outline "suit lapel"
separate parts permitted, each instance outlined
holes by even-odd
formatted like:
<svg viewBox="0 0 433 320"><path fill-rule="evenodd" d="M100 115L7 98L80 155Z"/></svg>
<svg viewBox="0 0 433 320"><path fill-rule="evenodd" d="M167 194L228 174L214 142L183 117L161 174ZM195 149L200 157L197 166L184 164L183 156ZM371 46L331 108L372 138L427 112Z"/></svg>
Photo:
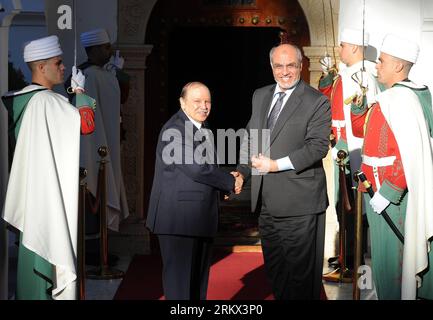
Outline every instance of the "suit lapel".
<svg viewBox="0 0 433 320"><path fill-rule="evenodd" d="M300 107L301 103L301 96L304 90L304 84L301 79L298 85L292 93L285 105L278 118L275 126L271 134L271 139L270 143L272 144L275 139L288 120L296 111Z"/></svg>

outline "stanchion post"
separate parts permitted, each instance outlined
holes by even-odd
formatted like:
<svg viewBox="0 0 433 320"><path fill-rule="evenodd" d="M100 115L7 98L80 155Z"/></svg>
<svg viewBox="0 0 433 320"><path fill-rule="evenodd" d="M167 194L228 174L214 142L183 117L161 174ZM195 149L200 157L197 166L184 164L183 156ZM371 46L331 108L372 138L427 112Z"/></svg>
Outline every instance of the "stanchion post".
<svg viewBox="0 0 433 320"><path fill-rule="evenodd" d="M86 274L85 267L85 211L86 191L87 185L85 180L87 175L87 172L85 168L80 168L79 200L78 216L77 239L77 294L78 300L85 300L85 278Z"/></svg>
<svg viewBox="0 0 433 320"><path fill-rule="evenodd" d="M363 226L362 215L362 203L363 201L362 192L358 190L357 192L355 226L355 247L354 261L353 284L353 300L360 300L360 289L358 285L358 281L360 277L358 271L361 264L363 251L362 244L363 240L362 235ZM355 181L358 180L356 176Z"/></svg>
<svg viewBox="0 0 433 320"><path fill-rule="evenodd" d="M97 187L100 188L100 227L100 266L97 268L88 272L87 275L88 278L100 280L115 279L122 278L124 274L123 271L108 267L108 243L107 220L107 201L106 178L106 165L108 161L104 159L108 154L108 147L101 147L98 149L98 153L101 157L99 169L100 185Z"/></svg>
<svg viewBox="0 0 433 320"><path fill-rule="evenodd" d="M339 179L339 201L340 218L339 239L339 267L335 270L324 275L323 276L323 280L331 282L346 283L352 282L352 276L351 271L346 266L346 216L352 209L348 193L346 182L346 173L345 175L346 167L344 161L348 156L347 152L343 150L339 150L337 154L338 161Z"/></svg>

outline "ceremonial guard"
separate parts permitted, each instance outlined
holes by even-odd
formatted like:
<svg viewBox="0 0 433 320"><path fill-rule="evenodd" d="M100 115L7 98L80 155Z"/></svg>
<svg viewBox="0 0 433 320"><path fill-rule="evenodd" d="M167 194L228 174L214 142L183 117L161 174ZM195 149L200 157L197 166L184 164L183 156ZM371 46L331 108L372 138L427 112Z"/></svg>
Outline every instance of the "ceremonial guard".
<svg viewBox="0 0 433 320"><path fill-rule="evenodd" d="M353 173L360 168L361 160L361 149L363 140L353 135L352 130L350 112L350 106L354 96L363 91L369 105L375 101L375 97L380 90L376 78L375 64L365 59L365 50L369 42L369 33L356 29L346 28L341 32L339 54L343 67L338 71L328 55L321 59L323 73L319 83L319 90L329 97L331 104L332 126L331 140L332 150L332 157L334 161L334 198L341 230L346 230L346 266L353 269L354 227L353 214L347 214L345 221L346 226L341 226L342 219L341 214L340 191L339 170L337 155L339 150L344 150L347 155L344 162L347 184L347 190L343 190L349 195L353 207L354 197L352 188L355 184L352 179ZM343 257L339 257L336 263L340 264Z"/></svg>
<svg viewBox="0 0 433 320"><path fill-rule="evenodd" d="M52 91L55 85L63 83L64 67L62 60L62 52L57 36L51 36L29 42L24 49L24 59L32 71L32 84L17 92L6 93L2 98L9 115L9 139L11 168L3 215L4 220L20 231L18 259L16 299L25 300L76 299L77 234L80 132L87 135L94 130L94 113L95 101L84 94L85 79L82 73L74 67L72 78L72 91L76 93L76 107L70 104L66 98Z"/></svg>
<svg viewBox="0 0 433 320"><path fill-rule="evenodd" d="M370 231L373 276L378 299L409 299L424 298L433 299L432 256L430 249L430 241L433 235L433 201L431 195L433 188L433 163L431 141L431 130L433 126L431 110L431 96L427 87L417 85L408 80L409 71L417 59L419 50L418 44L391 34L385 37L377 66L378 79L387 89L377 96L377 102L369 108L365 103L365 99L355 99L352 109L352 123L354 136L364 137L361 169L371 184L375 193L372 199L366 193L366 208ZM385 222L385 215L379 215L385 211L393 223ZM405 236L400 239L395 235L399 232ZM392 232L391 225L397 228L398 232ZM365 187L361 185L361 191L365 191Z"/></svg>
<svg viewBox="0 0 433 320"><path fill-rule="evenodd" d="M108 147L109 152L107 156L107 228L118 232L120 221L126 218L129 213L121 166L121 130L121 101L126 99L127 91L124 87L116 76L123 65L123 59L117 55L112 58L112 49L110 37L105 29L95 29L80 34L81 45L85 48L88 57L88 61L79 66L86 78L86 92L95 99L98 106L95 118L96 126L94 135L81 137L81 146L80 165L87 169L87 185L91 194L96 198L100 157L97 150L102 146ZM86 218L87 222L94 223ZM110 66L110 71L105 67ZM124 98L120 95L124 92Z"/></svg>

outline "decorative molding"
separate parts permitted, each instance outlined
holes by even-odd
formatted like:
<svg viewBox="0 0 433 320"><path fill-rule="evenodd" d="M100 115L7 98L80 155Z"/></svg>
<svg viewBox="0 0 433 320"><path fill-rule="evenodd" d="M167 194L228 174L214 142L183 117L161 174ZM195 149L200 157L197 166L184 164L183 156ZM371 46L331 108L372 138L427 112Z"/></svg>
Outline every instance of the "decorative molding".
<svg viewBox="0 0 433 320"><path fill-rule="evenodd" d="M146 61L147 57L152 51L154 45L119 45L118 47L122 55L125 59L125 69L146 69Z"/></svg>
<svg viewBox="0 0 433 320"><path fill-rule="evenodd" d="M145 83L145 79L146 59L153 49L152 45L122 45L118 47L125 60L124 70L130 77L130 88L128 100L122 107L122 119L123 125L126 131L126 139L122 144L122 169L127 197L130 210L132 217L138 219L142 218L144 213L143 202L144 183L143 179L144 173L143 160L145 156L144 151L144 141L145 99L144 93Z"/></svg>
<svg viewBox="0 0 433 320"><path fill-rule="evenodd" d="M153 6L156 1L127 0L123 0L118 2L118 15L119 19L118 30L118 43L123 44L144 44L147 20Z"/></svg>
<svg viewBox="0 0 433 320"><path fill-rule="evenodd" d="M324 0L320 1L316 0L298 0L306 16L310 32L310 47L303 47L304 53L310 62L310 84L316 88L321 74L321 69L319 59L327 53L333 57L335 56L338 63L338 24L340 0Z"/></svg>

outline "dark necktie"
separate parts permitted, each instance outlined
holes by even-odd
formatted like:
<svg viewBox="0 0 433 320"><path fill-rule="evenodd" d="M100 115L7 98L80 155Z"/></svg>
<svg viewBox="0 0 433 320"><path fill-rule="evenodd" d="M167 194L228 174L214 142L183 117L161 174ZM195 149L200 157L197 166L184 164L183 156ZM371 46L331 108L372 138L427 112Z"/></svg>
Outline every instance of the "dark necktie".
<svg viewBox="0 0 433 320"><path fill-rule="evenodd" d="M283 100L286 94L287 93L282 92L278 92L279 96L268 118L267 125L271 132L274 128L280 112L283 104Z"/></svg>

